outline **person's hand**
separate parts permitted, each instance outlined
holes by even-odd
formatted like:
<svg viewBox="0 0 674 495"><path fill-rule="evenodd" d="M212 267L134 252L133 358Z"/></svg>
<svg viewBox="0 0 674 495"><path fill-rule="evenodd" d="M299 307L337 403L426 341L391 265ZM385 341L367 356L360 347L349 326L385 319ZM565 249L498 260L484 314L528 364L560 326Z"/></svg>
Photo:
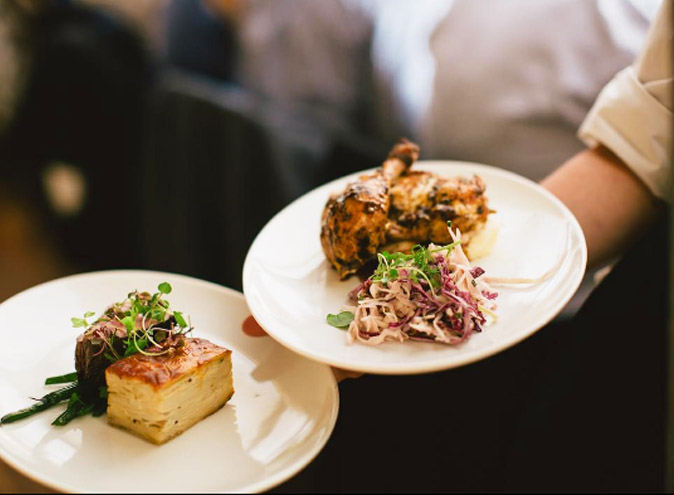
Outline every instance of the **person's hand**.
<svg viewBox="0 0 674 495"><path fill-rule="evenodd" d="M242 323L242 329L245 334L255 337L259 337L268 336L264 329L260 326L252 316L248 316ZM336 368L332 368L333 373L338 383L349 378L357 378L363 375L362 373Z"/></svg>
<svg viewBox="0 0 674 495"><path fill-rule="evenodd" d="M343 380L353 378L357 378L362 377L363 373L347 370L331 367L333 373L337 382L339 383Z"/></svg>

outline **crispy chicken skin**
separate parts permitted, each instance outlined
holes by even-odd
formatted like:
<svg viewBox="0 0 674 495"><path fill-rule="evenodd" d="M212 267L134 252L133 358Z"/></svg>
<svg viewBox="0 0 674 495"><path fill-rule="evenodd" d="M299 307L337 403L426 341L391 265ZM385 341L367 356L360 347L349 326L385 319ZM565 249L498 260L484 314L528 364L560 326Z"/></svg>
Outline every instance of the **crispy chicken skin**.
<svg viewBox="0 0 674 495"><path fill-rule="evenodd" d="M417 243L447 244L452 241L447 226L448 221L461 231L464 245L468 244L473 234L479 232L484 226L490 213L485 194L485 185L480 176L443 178L429 172L409 170L418 157L419 149L417 145L402 138L394 146L380 170L362 176L355 182L348 184L344 192L329 199L322 215L321 242L325 255L342 279L356 272L383 248L389 251L405 251Z"/></svg>
<svg viewBox="0 0 674 495"><path fill-rule="evenodd" d="M389 190L392 183L409 168L418 157L419 149L417 145L401 138L394 146L380 169L370 174L361 176L358 180L347 185L345 191L330 198L326 205L322 216L321 233L321 244L327 258L343 279L354 273L376 254L379 247L385 242L388 223L388 216L390 203Z"/></svg>
<svg viewBox="0 0 674 495"><path fill-rule="evenodd" d="M452 228L458 228L462 233L465 240L469 240L471 233L478 230L485 224L490 212L485 194L485 184L479 176L468 178L461 177L443 178L425 171L411 171L395 181L389 191L391 204L389 211L390 224L387 230L387 242L409 241L413 243L427 243L446 244L452 242L447 227L447 222L452 221Z"/></svg>

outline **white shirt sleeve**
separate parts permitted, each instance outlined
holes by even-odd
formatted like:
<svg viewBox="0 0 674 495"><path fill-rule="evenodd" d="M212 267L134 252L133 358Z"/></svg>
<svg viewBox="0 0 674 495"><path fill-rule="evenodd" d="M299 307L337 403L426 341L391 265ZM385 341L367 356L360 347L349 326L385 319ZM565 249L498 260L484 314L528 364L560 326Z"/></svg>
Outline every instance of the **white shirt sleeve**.
<svg viewBox="0 0 674 495"><path fill-rule="evenodd" d="M672 8L674 0L664 0L651 27L642 51L635 63L617 74L603 89L579 130L579 136L590 148L602 144L618 156L649 188L655 196L668 200L673 176L672 164L673 126L672 98L674 76L672 65L672 46L674 42L674 31L672 27Z"/></svg>

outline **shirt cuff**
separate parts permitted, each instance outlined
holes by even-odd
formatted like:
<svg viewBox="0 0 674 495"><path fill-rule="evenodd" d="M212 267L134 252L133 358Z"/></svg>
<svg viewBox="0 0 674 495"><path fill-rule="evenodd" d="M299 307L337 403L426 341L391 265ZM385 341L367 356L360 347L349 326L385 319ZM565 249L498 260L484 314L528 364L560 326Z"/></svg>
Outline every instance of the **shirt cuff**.
<svg viewBox="0 0 674 495"><path fill-rule="evenodd" d="M634 68L630 66L617 74L602 90L579 130L578 136L589 147L603 145L619 157L647 186L655 196L668 201L672 176L671 152L673 115L671 111L650 94L637 79Z"/></svg>

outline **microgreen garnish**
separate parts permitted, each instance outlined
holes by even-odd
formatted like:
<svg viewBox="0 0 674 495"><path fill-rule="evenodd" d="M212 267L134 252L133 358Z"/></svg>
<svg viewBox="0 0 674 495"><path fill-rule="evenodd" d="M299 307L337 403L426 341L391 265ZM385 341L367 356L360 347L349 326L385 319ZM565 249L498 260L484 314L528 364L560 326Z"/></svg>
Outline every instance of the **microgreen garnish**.
<svg viewBox="0 0 674 495"><path fill-rule="evenodd" d="M445 251L447 255L462 241L458 240L443 246L434 246L430 249L418 244L413 246L410 254L397 252L391 253L385 251L378 253L378 265L369 281L379 283L386 288L390 282L398 280L408 280L416 284L425 284L435 297L435 290L442 285L440 272L432 254ZM337 328L346 329L354 319L354 313L343 310L340 314L327 314L327 323ZM364 294L358 294L357 299L362 300Z"/></svg>
<svg viewBox="0 0 674 495"><path fill-rule="evenodd" d="M102 353L109 361L113 362L136 353L152 356L160 355L169 352L170 348L179 343L180 337L192 331L190 321L180 312L171 310L169 302L162 297L172 292L172 286L167 282L158 284L158 291L153 293L134 291L129 293L126 300L113 305L94 323L87 322L87 318L94 316L93 312L86 312L83 318L71 318L74 327L87 327L89 332L97 333L105 348ZM115 345L119 338L122 342L121 349L119 344Z"/></svg>
<svg viewBox="0 0 674 495"><path fill-rule="evenodd" d="M172 290L172 288L170 284L166 282L162 282L158 287L159 290L161 294L170 294Z"/></svg>
<svg viewBox="0 0 674 495"><path fill-rule="evenodd" d="M89 337L99 346L94 357L101 355L112 363L136 353L152 356L164 354L184 345L183 337L192 331L191 320L182 313L169 309L171 304L162 297L171 293L173 289L169 283L165 282L158 285L158 292L152 294L135 291L131 292L124 301L112 305L96 320L92 322L87 321L96 314L91 311L86 311L82 317L74 317L70 319L75 328L86 328L85 335ZM78 417L89 414L99 416L105 413L107 405L107 386L98 386L97 393L89 391L90 383L80 384L77 372L62 375L50 377L45 380L46 385L68 383L65 387L50 393L39 399L31 406L0 417L0 425L20 420L60 403L67 401L67 408L51 423L56 426L63 426Z"/></svg>
<svg viewBox="0 0 674 495"><path fill-rule="evenodd" d="M122 319L116 316L126 329L128 335L124 341L125 349L124 358L137 352L146 355L156 356L169 352L169 348L162 348L162 342L187 333L193 330L181 312L170 310L170 303L161 296L171 294L172 288L169 283L164 282L158 285L158 292L151 295L145 292L141 293L137 291L130 293L126 301L117 306L124 310ZM154 347L159 349L150 351L145 350Z"/></svg>
<svg viewBox="0 0 674 495"><path fill-rule="evenodd" d="M431 291L440 286L440 274L438 268L433 262L432 254L444 251L448 254L460 243L460 239L447 245L431 248L433 249L426 248L418 244L412 247L411 254L382 252L378 254L378 265L370 279L374 282L379 282L386 286L390 282L399 279L408 279L415 283L424 282L430 287Z"/></svg>
<svg viewBox="0 0 674 495"><path fill-rule="evenodd" d="M177 311L174 311L174 316L178 324L179 325L183 327L188 327L188 325L181 312Z"/></svg>
<svg viewBox="0 0 674 495"><path fill-rule="evenodd" d="M133 332L135 323L133 318L130 316L126 316L120 320L124 325L126 328L128 332Z"/></svg>
<svg viewBox="0 0 674 495"><path fill-rule="evenodd" d="M84 327L88 327L90 325L87 321L87 319L92 317L96 314L92 311L88 311L84 313L83 318L79 318L75 317L71 318L71 321L74 328Z"/></svg>
<svg viewBox="0 0 674 495"><path fill-rule="evenodd" d="M498 294L492 291L485 279L479 278L486 272L480 267L473 267L461 246L461 232L448 229L452 243L440 246L431 243L428 247L415 244L408 253L397 253L382 252L377 255L377 266L372 275L349 292L349 298L353 304L337 315L328 314L328 324L339 327L347 327L347 344L357 341L375 345L385 342L403 342L410 340L456 345L466 341L471 335L482 331L482 326L489 322L485 314L495 318L492 310L497 307L493 301Z"/></svg>

